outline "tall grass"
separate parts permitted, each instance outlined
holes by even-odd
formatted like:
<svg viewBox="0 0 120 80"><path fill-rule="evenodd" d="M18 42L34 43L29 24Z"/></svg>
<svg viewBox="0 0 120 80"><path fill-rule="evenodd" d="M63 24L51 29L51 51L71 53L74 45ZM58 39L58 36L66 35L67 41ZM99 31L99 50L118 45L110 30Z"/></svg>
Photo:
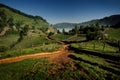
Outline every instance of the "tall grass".
<svg viewBox="0 0 120 80"><path fill-rule="evenodd" d="M34 74L33 68L34 70L35 65L39 63L39 70L42 70L46 72L41 73L43 72L39 72L44 76L47 76L42 74L44 73L48 73L44 70L46 69L48 65L46 63L48 62L42 59L26 59L28 60L24 60L19 62L4 64L0 64L0 80L15 80L13 79L18 80L25 80L25 78L30 72L32 76L33 72ZM31 80L30 78L29 80Z"/></svg>
<svg viewBox="0 0 120 80"><path fill-rule="evenodd" d="M56 40L59 40L60 41L68 39L68 38L72 36L70 35L65 35L61 34L57 34L50 37Z"/></svg>
<svg viewBox="0 0 120 80"><path fill-rule="evenodd" d="M7 52L2 53L0 58L4 58L11 57L19 56L28 54L32 54L44 52L50 52L58 50L61 46L62 48L62 45L58 44L50 44L46 45L45 44L41 45L34 47L22 49L15 50L9 51L5 51Z"/></svg>
<svg viewBox="0 0 120 80"><path fill-rule="evenodd" d="M110 55L119 56L120 54L118 53L116 53L117 50L119 50L115 47L109 45L105 43L105 48L103 51L103 47L104 43L101 41L88 41L90 42L85 42L75 44L77 43L75 43L71 44L72 47L80 49L87 50L95 52L98 52L102 54L106 54Z"/></svg>
<svg viewBox="0 0 120 80"><path fill-rule="evenodd" d="M120 28L114 29L116 28L110 28L107 32L109 38L111 39L120 40Z"/></svg>

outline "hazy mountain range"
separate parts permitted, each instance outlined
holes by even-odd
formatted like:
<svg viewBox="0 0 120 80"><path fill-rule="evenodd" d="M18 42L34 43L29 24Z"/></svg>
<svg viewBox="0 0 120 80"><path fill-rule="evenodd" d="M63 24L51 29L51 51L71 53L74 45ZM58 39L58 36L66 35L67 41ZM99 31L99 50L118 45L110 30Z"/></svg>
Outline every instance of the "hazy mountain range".
<svg viewBox="0 0 120 80"><path fill-rule="evenodd" d="M120 22L120 14L115 14L117 15L112 15L108 17L105 17L101 19L96 19L89 21L81 23L60 23L54 24L54 28L55 27L58 29L64 29L62 28L69 29L74 28L75 25L82 26L80 25L86 26L90 24L94 24L99 23L101 25L107 25L112 26L117 25L118 28L120 26L118 25Z"/></svg>

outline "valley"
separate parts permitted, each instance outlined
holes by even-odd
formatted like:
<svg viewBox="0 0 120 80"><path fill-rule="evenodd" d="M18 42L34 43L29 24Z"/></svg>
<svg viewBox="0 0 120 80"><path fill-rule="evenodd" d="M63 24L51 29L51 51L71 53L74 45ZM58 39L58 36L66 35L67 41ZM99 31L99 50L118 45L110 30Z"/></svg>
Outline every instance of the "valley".
<svg viewBox="0 0 120 80"><path fill-rule="evenodd" d="M7 6L2 4L0 4L0 80L120 80L120 75L119 77L120 71L120 24L119 26L120 19L120 15L114 15L100 19L88 21L88 22L81 23L75 24L77 23L61 23L54 25L49 24L45 19L39 16L35 16L29 15L18 10ZM67 27L69 30L65 30ZM63 30L59 30L58 28L62 29Z"/></svg>

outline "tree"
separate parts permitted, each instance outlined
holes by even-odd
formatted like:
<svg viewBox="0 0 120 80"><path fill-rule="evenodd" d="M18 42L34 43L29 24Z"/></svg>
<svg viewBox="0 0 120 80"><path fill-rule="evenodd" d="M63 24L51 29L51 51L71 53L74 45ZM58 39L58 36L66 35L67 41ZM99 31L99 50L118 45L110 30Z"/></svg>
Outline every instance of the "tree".
<svg viewBox="0 0 120 80"><path fill-rule="evenodd" d="M29 25L25 25L23 29L24 36L25 34L26 36L29 30Z"/></svg>
<svg viewBox="0 0 120 80"><path fill-rule="evenodd" d="M95 26L96 27L100 28L100 27L99 23L96 23Z"/></svg>
<svg viewBox="0 0 120 80"><path fill-rule="evenodd" d="M66 34L66 32L64 28L63 27L62 33L65 34Z"/></svg>
<svg viewBox="0 0 120 80"><path fill-rule="evenodd" d="M14 23L14 19L12 17L10 18L9 18L7 22L10 27L12 27L14 25L13 21Z"/></svg>
<svg viewBox="0 0 120 80"><path fill-rule="evenodd" d="M55 33L52 32L51 31L48 35L49 38L51 36Z"/></svg>
<svg viewBox="0 0 120 80"><path fill-rule="evenodd" d="M19 32L20 30L20 28L23 23L23 21L19 21L16 23L16 27Z"/></svg>
<svg viewBox="0 0 120 80"><path fill-rule="evenodd" d="M61 33L60 30L57 30L57 33L60 34Z"/></svg>
<svg viewBox="0 0 120 80"><path fill-rule="evenodd" d="M79 29L79 33L83 34L84 28L85 27L81 25Z"/></svg>
<svg viewBox="0 0 120 80"><path fill-rule="evenodd" d="M79 26L75 25L75 33L77 36L78 32L78 27Z"/></svg>
<svg viewBox="0 0 120 80"><path fill-rule="evenodd" d="M23 29L22 29L19 34L20 38L19 36L18 42L22 41L24 37L25 36L26 36L29 30L29 25L25 25Z"/></svg>
<svg viewBox="0 0 120 80"><path fill-rule="evenodd" d="M19 36L20 36L18 40L19 43L22 39L23 41L24 32L22 31L20 31Z"/></svg>
<svg viewBox="0 0 120 80"><path fill-rule="evenodd" d="M91 24L91 25L87 27L84 29L84 33L86 34L86 39L89 40L94 40L98 39L100 35L100 31L99 27L94 26L96 25Z"/></svg>

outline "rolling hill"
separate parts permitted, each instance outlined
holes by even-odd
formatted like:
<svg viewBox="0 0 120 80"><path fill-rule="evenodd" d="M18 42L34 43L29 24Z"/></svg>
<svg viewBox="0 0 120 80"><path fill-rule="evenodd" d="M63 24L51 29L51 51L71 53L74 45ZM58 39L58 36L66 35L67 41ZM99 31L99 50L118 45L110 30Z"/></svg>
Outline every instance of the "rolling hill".
<svg viewBox="0 0 120 80"><path fill-rule="evenodd" d="M0 17L1 19L3 14L5 15L4 18L5 18L7 22L12 19L12 22L15 27L19 27L19 26L16 25L19 23L21 28L22 27L24 27L22 26L29 25L31 27L35 26L33 27L41 29L44 33L45 32L47 31L47 29L51 28L49 29L54 31L54 28L50 25L49 24L46 20L39 16L33 16L22 12L16 9L10 7L3 4L0 4L0 13L1 13ZM6 27L4 26L0 26L0 28L2 27ZM3 19L0 20L2 21Z"/></svg>
<svg viewBox="0 0 120 80"><path fill-rule="evenodd" d="M24 49L30 47L34 45L34 46L42 44L44 44L45 41L48 42L45 38L50 32L55 33L58 31L52 26L43 18L39 16L33 16L20 11L16 9L10 7L3 4L0 4L0 50L4 51L3 50L4 47L5 51L4 49L5 52L7 47L8 50L20 49ZM27 33L27 34L25 33L26 31Z"/></svg>

